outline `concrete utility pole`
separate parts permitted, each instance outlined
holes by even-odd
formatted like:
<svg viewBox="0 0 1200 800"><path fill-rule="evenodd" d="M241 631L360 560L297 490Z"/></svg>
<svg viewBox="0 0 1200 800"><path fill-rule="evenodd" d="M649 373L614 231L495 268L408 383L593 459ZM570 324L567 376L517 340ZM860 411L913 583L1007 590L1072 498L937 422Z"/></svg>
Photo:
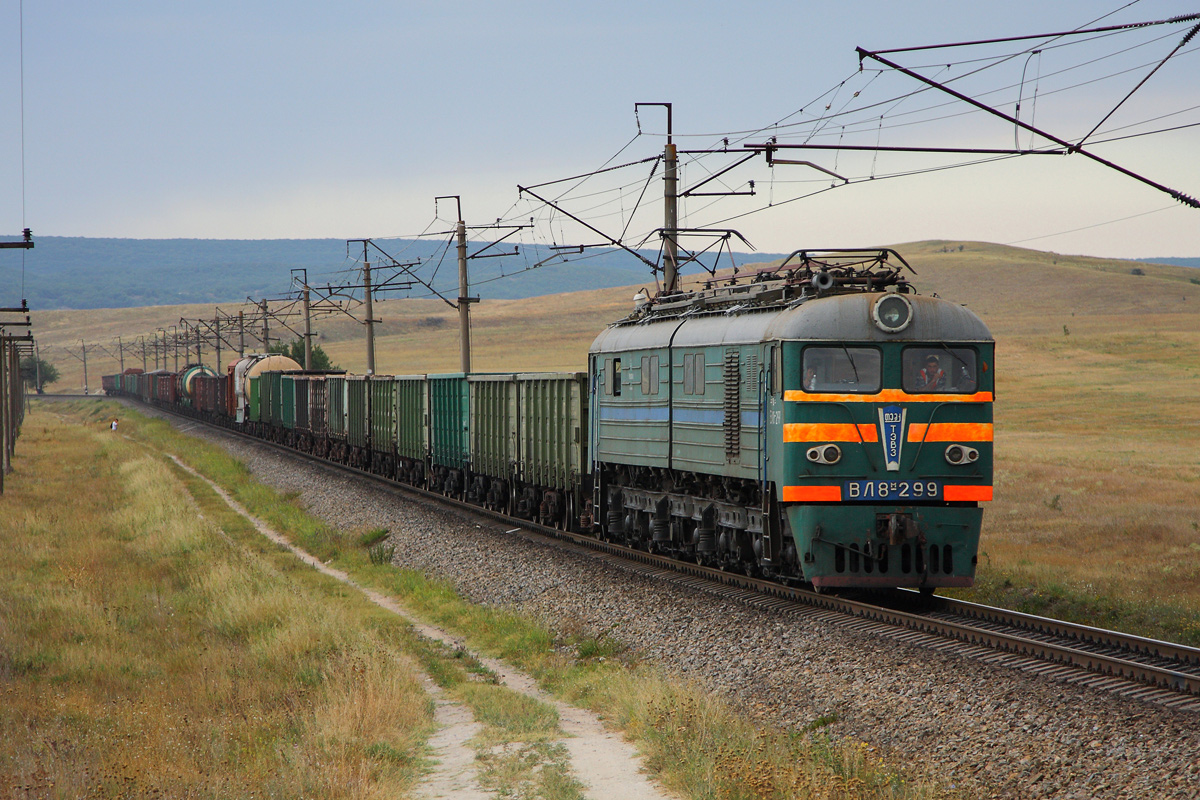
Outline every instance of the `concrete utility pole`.
<svg viewBox="0 0 1200 800"><path fill-rule="evenodd" d="M221 346L220 323L220 317L218 314L214 319L215 350L216 370L219 376L221 370Z"/></svg>
<svg viewBox="0 0 1200 800"><path fill-rule="evenodd" d="M461 371L468 374L471 370L470 313L470 304L479 299L469 297L469 279L467 261L466 228L462 212L460 196L439 196L434 200L451 199L456 200L457 216L456 230L459 286L459 296L457 302L460 325L460 357Z"/></svg>
<svg viewBox="0 0 1200 800"><path fill-rule="evenodd" d="M459 288L458 307L460 323L460 353L461 371L468 374L471 370L470 313L470 306L465 222L461 217L461 207L457 224L457 243Z"/></svg>
<svg viewBox="0 0 1200 800"><path fill-rule="evenodd" d="M171 326L172 334L172 341L174 353L174 370L177 374L179 371L179 347L180 341L177 326Z"/></svg>
<svg viewBox="0 0 1200 800"><path fill-rule="evenodd" d="M9 419L10 409L8 385L10 380L9 371L10 361L8 337L0 332L0 494L3 494L4 476L11 471L9 444L11 420Z"/></svg>
<svg viewBox="0 0 1200 800"><path fill-rule="evenodd" d="M678 206L677 149L673 142L673 111L671 103L635 103L635 108L642 106L663 106L667 111L667 140L664 150L664 223L662 236L664 241L663 262L663 294L679 292L678 256Z"/></svg>
<svg viewBox="0 0 1200 800"><path fill-rule="evenodd" d="M80 353L76 354L67 348L63 348L69 355L81 361L83 366L83 388L84 394L88 394L87 354L89 348L82 338L80 341Z"/></svg>
<svg viewBox="0 0 1200 800"><path fill-rule="evenodd" d="M87 360L87 348L82 338L80 341L82 354L83 374L83 381L84 395L88 394L88 383Z"/></svg>
<svg viewBox="0 0 1200 800"><path fill-rule="evenodd" d="M143 373L148 372L146 345L144 336L139 336L138 340L140 347L143 365Z"/></svg>
<svg viewBox="0 0 1200 800"><path fill-rule="evenodd" d="M678 241L677 236L678 216L677 152L672 140L672 106L667 102L667 140L664 153L664 234L665 238L664 259L664 291L669 294L679 291L678 260Z"/></svg>
<svg viewBox="0 0 1200 800"><path fill-rule="evenodd" d="M263 354L267 353L270 347L269 342L269 317L268 313L267 300L263 299L259 304L262 315L262 332Z"/></svg>
<svg viewBox="0 0 1200 800"><path fill-rule="evenodd" d="M370 262L364 257L363 273L364 281L363 285L366 317L367 341L367 375L375 375L375 354L373 305L370 266ZM364 247L364 256L367 254Z"/></svg>
<svg viewBox="0 0 1200 800"><path fill-rule="evenodd" d="M124 364L124 350L120 335L118 335L118 354L120 366L120 372L123 374L125 369Z"/></svg>
<svg viewBox="0 0 1200 800"><path fill-rule="evenodd" d="M238 323L239 337L238 352L239 358L243 358L245 355L245 333L244 310L239 309L238 316Z"/></svg>
<svg viewBox="0 0 1200 800"><path fill-rule="evenodd" d="M302 300L304 320L304 370L312 370L312 340L310 306L310 288L305 280L302 292Z"/></svg>

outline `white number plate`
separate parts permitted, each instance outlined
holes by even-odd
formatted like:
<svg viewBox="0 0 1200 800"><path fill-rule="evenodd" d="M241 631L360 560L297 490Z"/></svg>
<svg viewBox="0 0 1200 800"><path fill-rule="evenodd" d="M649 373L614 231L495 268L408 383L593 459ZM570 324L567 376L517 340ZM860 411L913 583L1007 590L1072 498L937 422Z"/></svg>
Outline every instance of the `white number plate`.
<svg viewBox="0 0 1200 800"><path fill-rule="evenodd" d="M880 501L897 502L920 500L940 500L942 496L942 488L940 482L934 481L904 480L867 480L846 482L844 486L843 499L849 501L865 501L876 502Z"/></svg>

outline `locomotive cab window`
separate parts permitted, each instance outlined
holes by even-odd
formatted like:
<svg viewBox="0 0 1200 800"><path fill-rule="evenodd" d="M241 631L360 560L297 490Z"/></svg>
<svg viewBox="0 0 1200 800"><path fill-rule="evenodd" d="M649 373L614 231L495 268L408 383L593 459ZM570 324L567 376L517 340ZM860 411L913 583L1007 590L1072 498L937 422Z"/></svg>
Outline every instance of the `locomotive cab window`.
<svg viewBox="0 0 1200 800"><path fill-rule="evenodd" d="M973 393L977 390L978 376L976 353L973 349L942 347L908 347L902 353L902 384L905 391L912 393L955 393L960 394Z"/></svg>
<svg viewBox="0 0 1200 800"><path fill-rule="evenodd" d="M641 387L643 395L657 395L659 392L659 356L643 356L641 359Z"/></svg>
<svg viewBox="0 0 1200 800"><path fill-rule="evenodd" d="M874 348L862 347L810 347L804 349L802 364L803 388L806 392L851 393L875 393L881 389L882 376L880 351Z"/></svg>
<svg viewBox="0 0 1200 800"><path fill-rule="evenodd" d="M610 394L614 396L621 396L621 359L613 359L610 373L611 375L611 383Z"/></svg>
<svg viewBox="0 0 1200 800"><path fill-rule="evenodd" d="M684 355L683 374L683 390L685 394L705 394L705 362L703 353Z"/></svg>

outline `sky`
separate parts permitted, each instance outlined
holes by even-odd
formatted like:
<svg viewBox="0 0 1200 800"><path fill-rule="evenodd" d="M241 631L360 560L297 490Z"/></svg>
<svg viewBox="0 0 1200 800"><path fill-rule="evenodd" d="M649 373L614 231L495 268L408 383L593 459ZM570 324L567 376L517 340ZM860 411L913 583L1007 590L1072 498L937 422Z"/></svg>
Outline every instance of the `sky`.
<svg viewBox="0 0 1200 800"><path fill-rule="evenodd" d="M673 133L680 149L709 149L767 141L1004 148L1048 143L933 91L912 95L922 84L868 61L861 73L855 47L875 50L1070 30L1085 26L1161 19L1200 11L1200 0L943 2L677 2L673 0L462 2L294 2L0 0L0 238L14 238L27 225L36 235L153 238L380 238L443 230L456 216L454 205L434 197L458 194L467 223L534 223L515 238L549 244L596 244L600 235L637 243L661 224L661 170L651 176L648 163L536 191L597 228L590 232L517 190L662 153L666 123L662 107L634 109L635 103L672 103ZM735 230L758 250L868 246L927 239L984 240L1064 253L1119 257L1200 256L1200 211L1082 156L1036 155L944 170L968 157L805 151L779 156L815 164L768 166L761 155L721 176L706 188L756 194L687 198L681 204L681 226ZM888 56L1012 113L1019 98L1024 118L1071 142L1086 134L1182 40L1191 22L1020 53L1029 43L904 53ZM1200 126L1111 141L1104 139L1200 122L1200 40L1198 35L1113 114L1084 148L1191 197L1200 197ZM684 158L683 185L697 183L736 159L716 154Z"/></svg>

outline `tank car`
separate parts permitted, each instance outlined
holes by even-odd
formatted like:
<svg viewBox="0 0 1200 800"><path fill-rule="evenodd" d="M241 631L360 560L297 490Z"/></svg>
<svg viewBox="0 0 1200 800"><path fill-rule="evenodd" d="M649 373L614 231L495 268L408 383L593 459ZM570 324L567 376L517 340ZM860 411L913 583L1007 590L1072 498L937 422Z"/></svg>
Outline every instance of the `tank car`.
<svg viewBox="0 0 1200 800"><path fill-rule="evenodd" d="M805 581L819 589L910 586L924 590L973 584L983 503L992 497L993 338L981 319L958 303L917 295L901 271L911 269L894 250L866 251L796 251L777 269L740 281L652 301L642 298L635 313L601 332L589 350L594 399L590 431L595 487L588 512L607 538L707 564L791 582Z"/></svg>
<svg viewBox="0 0 1200 800"><path fill-rule="evenodd" d="M292 370L297 371L303 369L298 363L289 357L277 354L251 354L230 363L227 369L230 380L228 391L232 393L227 399L228 407L237 424L241 424L248 421L259 422L259 400L257 378L264 372L269 371Z"/></svg>
<svg viewBox="0 0 1200 800"><path fill-rule="evenodd" d="M192 363L185 366L176 376L176 382L175 389L177 398L182 405L191 406L195 405L197 389L196 382L198 378L210 378L216 376L216 370L202 363Z"/></svg>

